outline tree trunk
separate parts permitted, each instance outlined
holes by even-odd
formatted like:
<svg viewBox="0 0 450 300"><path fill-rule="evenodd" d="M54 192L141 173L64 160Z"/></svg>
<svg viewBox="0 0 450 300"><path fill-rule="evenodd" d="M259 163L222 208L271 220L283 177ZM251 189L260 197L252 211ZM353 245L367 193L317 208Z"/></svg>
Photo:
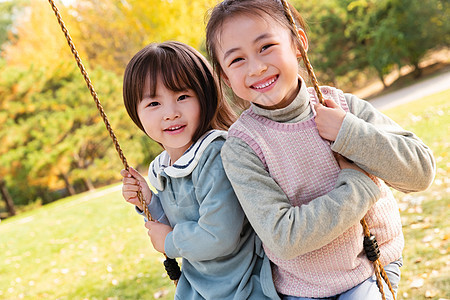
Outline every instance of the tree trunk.
<svg viewBox="0 0 450 300"><path fill-rule="evenodd" d="M92 182L89 178L83 178L83 182L85 183L86 188L90 191L95 190L95 188Z"/></svg>
<svg viewBox="0 0 450 300"><path fill-rule="evenodd" d="M82 178L82 180L84 183L86 188L90 191L95 190L95 188L92 182L89 178ZM82 164L81 158L78 153L75 153L74 156L76 164L77 165L79 169L86 169L86 168L83 163Z"/></svg>
<svg viewBox="0 0 450 300"><path fill-rule="evenodd" d="M6 187L6 184L4 180L2 179L0 179L0 192L6 204L7 209L10 217L16 215L16 211L15 208L14 203Z"/></svg>
<svg viewBox="0 0 450 300"><path fill-rule="evenodd" d="M70 195L72 196L76 194L74 187L70 184L69 179L67 175L68 174L62 173L60 175L63 180L64 180L66 188Z"/></svg>
<svg viewBox="0 0 450 300"><path fill-rule="evenodd" d="M422 69L419 67L419 63L417 62L418 63L414 63L414 68L413 75L415 79L416 77L416 79L420 77L421 77L422 73Z"/></svg>
<svg viewBox="0 0 450 300"><path fill-rule="evenodd" d="M382 76L381 72L378 73L379 77L379 78L383 85L384 89L386 89L388 87L385 81L385 79L383 75Z"/></svg>

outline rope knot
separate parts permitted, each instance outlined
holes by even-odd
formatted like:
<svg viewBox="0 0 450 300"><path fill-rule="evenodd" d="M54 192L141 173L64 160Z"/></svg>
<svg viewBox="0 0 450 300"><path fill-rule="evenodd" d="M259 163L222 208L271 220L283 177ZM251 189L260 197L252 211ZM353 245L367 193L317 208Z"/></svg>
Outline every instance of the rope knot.
<svg viewBox="0 0 450 300"><path fill-rule="evenodd" d="M174 281L179 279L181 275L181 271L179 266L176 260L171 258L166 258L165 262L164 260L164 265L167 273L170 279Z"/></svg>
<svg viewBox="0 0 450 300"><path fill-rule="evenodd" d="M377 260L380 256L380 252L378 244L376 239L374 235L371 234L370 236L366 236L365 235L363 244L366 255L371 262L373 262Z"/></svg>

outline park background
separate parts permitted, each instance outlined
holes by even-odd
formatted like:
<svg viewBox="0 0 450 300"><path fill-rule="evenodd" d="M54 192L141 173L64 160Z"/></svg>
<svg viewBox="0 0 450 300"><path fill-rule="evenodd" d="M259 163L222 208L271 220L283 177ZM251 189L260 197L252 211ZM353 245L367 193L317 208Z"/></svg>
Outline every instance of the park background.
<svg viewBox="0 0 450 300"><path fill-rule="evenodd" d="M164 274L160 255L153 251L141 219L120 196L119 173L122 165L47 1L41 0L0 0L0 220L0 299L173 299L173 285ZM309 23L309 57L322 84L329 84L368 99L449 70L450 20L450 3L445 0L340 0L300 1L292 2ZM57 3L129 163L144 172L149 163L162 149L147 139L129 119L122 104L121 84L124 67L133 54L151 41L177 40L190 44L205 54L204 41L205 12L217 1L156 0L144 1L131 0L73 1L65 0ZM449 89L384 112L405 128L414 132L435 152L438 169L434 184L427 191L408 195L396 193L400 206L406 241L399 299L450 299L449 231L448 210L450 206L449 157Z"/></svg>

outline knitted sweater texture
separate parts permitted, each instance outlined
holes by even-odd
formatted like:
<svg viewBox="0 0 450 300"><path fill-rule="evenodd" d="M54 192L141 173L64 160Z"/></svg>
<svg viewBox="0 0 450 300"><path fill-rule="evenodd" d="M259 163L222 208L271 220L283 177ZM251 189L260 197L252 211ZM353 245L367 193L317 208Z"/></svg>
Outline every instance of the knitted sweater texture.
<svg viewBox="0 0 450 300"><path fill-rule="evenodd" d="M251 109L245 111L229 131L229 136L241 139L252 148L273 178L280 186L294 206L308 205L311 200L327 193L334 188L340 169L333 155L329 143L320 137L313 118L299 123L279 123L254 113ZM365 280L373 274L373 269L363 250L363 234L361 226L358 222L325 246L290 260L279 258L265 246L265 251L273 263L274 281L278 291L283 294L301 297L326 297L339 294L355 286ZM367 213L366 218L372 233L376 236L380 247L382 264L385 265L400 258L404 242L397 203L388 187L380 179L373 177L381 191L381 197ZM329 87L320 87L324 96L337 102L344 110L349 111L342 91ZM308 89L311 96L311 104L318 103L314 90Z"/></svg>

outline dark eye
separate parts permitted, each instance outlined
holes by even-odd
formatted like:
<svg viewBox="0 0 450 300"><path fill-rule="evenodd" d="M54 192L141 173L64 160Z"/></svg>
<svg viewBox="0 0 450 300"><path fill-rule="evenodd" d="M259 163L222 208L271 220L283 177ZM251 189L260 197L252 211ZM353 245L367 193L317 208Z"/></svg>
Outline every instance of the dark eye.
<svg viewBox="0 0 450 300"><path fill-rule="evenodd" d="M181 101L186 99L190 96L188 95L182 95L178 97L178 101Z"/></svg>
<svg viewBox="0 0 450 300"><path fill-rule="evenodd" d="M268 45L264 45L261 49L261 53L262 52L266 50L275 44L266 44Z"/></svg>
<svg viewBox="0 0 450 300"><path fill-rule="evenodd" d="M147 105L147 107L154 107L159 105L159 102L155 101L151 101L153 102L149 102Z"/></svg>
<svg viewBox="0 0 450 300"><path fill-rule="evenodd" d="M244 59L241 58L236 58L232 60L230 64L230 66L235 63L239 62L240 61Z"/></svg>

